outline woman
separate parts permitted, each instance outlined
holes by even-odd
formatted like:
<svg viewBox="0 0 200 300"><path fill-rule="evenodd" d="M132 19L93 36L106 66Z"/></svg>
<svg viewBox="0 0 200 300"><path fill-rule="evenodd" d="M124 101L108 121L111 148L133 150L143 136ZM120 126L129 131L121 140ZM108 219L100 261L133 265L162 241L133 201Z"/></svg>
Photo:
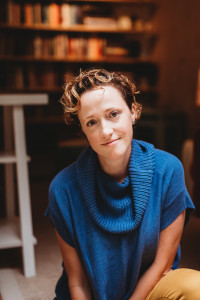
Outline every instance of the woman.
<svg viewBox="0 0 200 300"><path fill-rule="evenodd" d="M136 101L135 96L137 92L134 84L121 74L116 72L111 73L102 69L83 72L67 84L61 101L63 105L67 124L75 123L80 126L90 145L87 149L82 152L77 161L60 172L54 179L50 187L49 206L46 212L54 225L64 264L63 273L57 284L56 291L56 299L88 300L93 299L103 300L186 299L200 299L200 276L198 271L183 269L172 271L177 268L180 258L180 241L184 225L194 207L185 187L183 169L179 160L169 153L156 149L151 144L133 139L133 125L139 119L141 112L141 107ZM184 294L186 298L179 296Z"/></svg>

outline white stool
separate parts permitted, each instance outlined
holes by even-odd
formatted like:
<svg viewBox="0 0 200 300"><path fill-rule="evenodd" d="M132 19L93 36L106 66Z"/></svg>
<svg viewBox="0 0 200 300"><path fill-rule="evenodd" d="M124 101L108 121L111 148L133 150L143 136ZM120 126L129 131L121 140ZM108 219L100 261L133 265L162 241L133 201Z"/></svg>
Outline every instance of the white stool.
<svg viewBox="0 0 200 300"><path fill-rule="evenodd" d="M32 222L29 181L28 168L28 159L26 151L25 129L24 118L23 105L41 105L48 104L48 94L0 94L0 105L3 106L4 118L4 152L0 154L0 163L5 165L5 184L6 206L6 219L0 221L0 249L4 249L16 247L22 247L24 273L26 277L34 276L36 272L35 264L34 245L38 241L33 237ZM16 218L15 214L14 183L14 164L16 164L16 172L18 196L19 208L19 218Z"/></svg>

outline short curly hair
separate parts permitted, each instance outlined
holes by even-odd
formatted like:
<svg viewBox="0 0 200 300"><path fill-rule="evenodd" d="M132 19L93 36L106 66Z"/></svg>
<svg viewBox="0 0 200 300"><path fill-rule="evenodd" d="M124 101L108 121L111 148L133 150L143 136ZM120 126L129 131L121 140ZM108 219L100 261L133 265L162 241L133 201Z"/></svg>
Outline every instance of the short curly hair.
<svg viewBox="0 0 200 300"><path fill-rule="evenodd" d="M129 108L131 109L133 103L136 109L136 121L141 117L142 106L136 100L135 95L139 93L136 88L135 84L129 80L126 76L118 72L110 72L104 69L92 69L87 71L80 71L79 76L73 78L70 82L65 84L64 88L64 92L60 100L61 104L63 105L64 111L65 122L69 125L73 124L78 125L80 124L77 113L80 107L80 98L83 93L89 90L94 89L102 88L104 86L111 86L117 89L121 94L123 98L126 102Z"/></svg>

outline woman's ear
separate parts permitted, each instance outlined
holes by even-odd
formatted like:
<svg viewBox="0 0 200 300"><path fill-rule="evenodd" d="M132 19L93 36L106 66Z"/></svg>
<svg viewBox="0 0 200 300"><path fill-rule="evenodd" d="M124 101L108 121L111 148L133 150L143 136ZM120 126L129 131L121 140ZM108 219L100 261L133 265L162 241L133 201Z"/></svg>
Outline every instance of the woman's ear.
<svg viewBox="0 0 200 300"><path fill-rule="evenodd" d="M132 123L134 124L136 119L137 119L137 116L136 107L134 103L132 103L131 108Z"/></svg>

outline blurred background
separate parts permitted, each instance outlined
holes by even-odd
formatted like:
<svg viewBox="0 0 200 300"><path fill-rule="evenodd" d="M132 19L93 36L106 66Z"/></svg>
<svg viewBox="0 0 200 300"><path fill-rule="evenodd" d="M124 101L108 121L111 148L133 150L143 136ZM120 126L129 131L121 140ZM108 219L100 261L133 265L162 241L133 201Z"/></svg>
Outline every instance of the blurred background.
<svg viewBox="0 0 200 300"><path fill-rule="evenodd" d="M134 130L134 136L152 143L158 148L168 151L181 159L185 169L187 187L197 209L184 233L182 244L183 254L181 266L200 269L200 245L198 236L200 232L199 209L200 193L199 189L200 177L200 161L199 157L200 145L199 129L200 125L200 33L199 18L200 4L199 0L119 0L97 1L25 0L6 0L0 2L0 150L4 151L6 137L5 128L3 96L8 95L15 101L19 95L31 96L45 94L48 99L48 104L36 104L22 105L25 119L25 139L27 152L31 159L28 165L28 182L30 186L30 208L34 235L38 241L35 247L36 277L24 276L21 247L11 246L7 248L0 243L0 276L5 269L11 271L20 296L24 299L52 299L55 284L61 271L61 259L52 228L44 213L48 203L48 185L57 172L76 159L81 150L85 147L85 142L75 127L65 125L61 106L59 100L62 95L64 83L71 78L78 75L80 70L102 67L110 71L120 71L134 81L140 92L136 99L143 105L143 115ZM9 163L0 157L0 220L6 220L6 187L5 166ZM17 168L14 162L15 216L21 218L17 180ZM3 227L0 222L0 240L4 238L1 232ZM13 124L10 120L9 130L13 131ZM6 300L4 287L1 297ZM19 229L19 239L21 234Z"/></svg>

